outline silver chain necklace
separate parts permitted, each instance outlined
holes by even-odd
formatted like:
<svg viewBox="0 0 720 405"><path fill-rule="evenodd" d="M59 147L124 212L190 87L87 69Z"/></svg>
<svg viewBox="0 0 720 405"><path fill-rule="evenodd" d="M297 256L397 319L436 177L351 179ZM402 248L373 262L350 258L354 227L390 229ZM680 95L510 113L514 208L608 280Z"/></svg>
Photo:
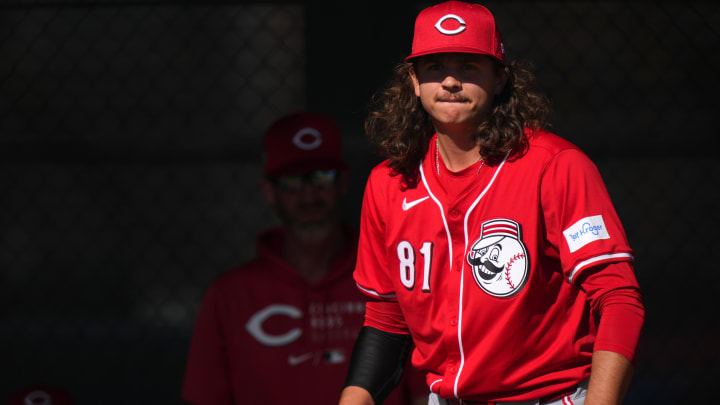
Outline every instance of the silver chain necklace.
<svg viewBox="0 0 720 405"><path fill-rule="evenodd" d="M438 176L440 175L439 166L439 149L438 138L436 135L436 154L435 158L436 162L436 171ZM483 158L482 161L476 173L476 177L477 176L484 165L485 162ZM479 156L477 161L481 160L481 157Z"/></svg>

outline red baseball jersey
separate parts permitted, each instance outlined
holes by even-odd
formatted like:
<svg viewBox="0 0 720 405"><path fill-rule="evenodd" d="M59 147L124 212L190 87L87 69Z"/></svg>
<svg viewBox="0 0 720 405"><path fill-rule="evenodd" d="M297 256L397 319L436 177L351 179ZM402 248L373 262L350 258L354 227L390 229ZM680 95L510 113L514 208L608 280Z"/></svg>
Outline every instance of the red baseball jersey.
<svg viewBox="0 0 720 405"><path fill-rule="evenodd" d="M358 291L352 277L358 233L348 234L349 242L325 277L317 283L310 285L280 256L283 237L282 230L274 229L258 237L258 257L248 264L222 275L212 283L205 296L197 317L188 358L182 399L195 404L277 404L308 403L324 405L336 405L343 387L353 345L363 323L366 297ZM407 404L409 395L428 393L425 381L416 370L412 376L388 398L387 404Z"/></svg>
<svg viewBox="0 0 720 405"><path fill-rule="evenodd" d="M442 397L482 401L516 401L542 398L567 390L589 376L596 329L583 291L573 283L581 273L594 266L633 259L625 234L596 166L574 144L546 131L527 132L530 146L520 156L484 165L478 164L459 173L448 172L437 156L435 138L431 139L429 150L420 168L420 181L416 187L404 188L400 175L393 175L386 162L374 168L367 182L362 210L361 229L355 279L360 289L370 296L398 302L416 346L411 358L414 365L427 372L427 384ZM633 276L628 285L637 286Z"/></svg>

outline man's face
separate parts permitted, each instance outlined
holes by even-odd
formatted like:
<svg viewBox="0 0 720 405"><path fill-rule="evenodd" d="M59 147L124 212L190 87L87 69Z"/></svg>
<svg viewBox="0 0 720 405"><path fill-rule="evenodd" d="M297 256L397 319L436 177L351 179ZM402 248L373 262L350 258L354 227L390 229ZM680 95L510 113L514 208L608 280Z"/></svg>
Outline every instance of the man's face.
<svg viewBox="0 0 720 405"><path fill-rule="evenodd" d="M476 128L487 116L491 109L494 97L502 92L507 79L506 71L496 69L496 65L490 57L482 55L457 53L441 53L419 57L410 72L415 89L416 96L420 97L422 104L433 120L439 132L463 128Z"/></svg>
<svg viewBox="0 0 720 405"><path fill-rule="evenodd" d="M289 175L276 177L266 182L263 188L267 199L274 207L277 213L287 230L293 233L301 239L309 241L321 239L327 235L340 218L339 212L341 196L344 191L346 182L344 173L334 170L312 172L301 175Z"/></svg>
<svg viewBox="0 0 720 405"><path fill-rule="evenodd" d="M502 254L503 250L503 245L500 240L498 242L471 252L471 257L468 258L468 262L473 265L473 268L477 271L477 275L484 281L494 281L498 279L500 274L504 269L504 258Z"/></svg>

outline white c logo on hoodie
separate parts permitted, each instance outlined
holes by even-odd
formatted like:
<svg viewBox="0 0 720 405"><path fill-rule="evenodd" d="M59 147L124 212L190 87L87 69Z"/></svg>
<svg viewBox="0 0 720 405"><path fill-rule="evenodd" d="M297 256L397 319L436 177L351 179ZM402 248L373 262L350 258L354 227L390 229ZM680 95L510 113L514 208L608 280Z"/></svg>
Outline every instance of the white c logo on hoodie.
<svg viewBox="0 0 720 405"><path fill-rule="evenodd" d="M273 316L280 315L287 316L294 319L298 319L302 318L302 311L295 307L288 305L276 304L272 304L253 315L245 326L247 331L257 340L261 343L268 346L281 346L289 344L298 339L302 334L301 328L294 328L281 335L272 335L265 332L262 326L266 320Z"/></svg>

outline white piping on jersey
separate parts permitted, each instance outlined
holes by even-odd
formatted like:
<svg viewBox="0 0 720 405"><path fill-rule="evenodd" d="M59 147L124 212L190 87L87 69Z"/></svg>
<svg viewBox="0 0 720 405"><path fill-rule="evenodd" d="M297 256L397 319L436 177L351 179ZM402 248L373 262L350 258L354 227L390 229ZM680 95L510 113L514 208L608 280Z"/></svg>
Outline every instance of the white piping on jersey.
<svg viewBox="0 0 720 405"><path fill-rule="evenodd" d="M437 380L436 380L429 386L430 392L433 392L433 387L435 384L443 381L443 379L439 379Z"/></svg>
<svg viewBox="0 0 720 405"><path fill-rule="evenodd" d="M466 213L464 220L465 251L467 251L469 241L468 230L468 219L470 214L474 209L490 188L494 182L498 174L502 168L508 157L509 153L508 153L500 164L498 168L493 175L493 176L485 188L471 205ZM463 263L463 269L464 267L464 261Z"/></svg>
<svg viewBox="0 0 720 405"><path fill-rule="evenodd" d="M457 374L455 380L453 390L455 397L458 397L458 386L460 377L464 367L465 356L464 355L464 348L462 340L461 330L463 318L462 302L464 289L464 274L465 262L463 259L462 264L461 280L458 307L458 342L461 359ZM464 220L464 229L465 245L464 252L467 251L469 242L468 229L468 221L470 213L471 213L490 188L504 165L509 155L509 151L500 164L485 188L467 210Z"/></svg>
<svg viewBox="0 0 720 405"><path fill-rule="evenodd" d="M356 283L356 285L359 289L368 294L381 298L391 299L395 299L397 297L395 293L389 294L381 294L373 290L362 287L360 284Z"/></svg>
<svg viewBox="0 0 720 405"><path fill-rule="evenodd" d="M426 180L422 166L422 162L419 168L421 176L422 181L427 190L429 195L432 199L438 206L440 210L441 217L446 231L448 241L449 257L449 271L452 271L452 262L453 258L452 251L452 241L448 225L444 214L444 210L442 205L432 192Z"/></svg>
<svg viewBox="0 0 720 405"><path fill-rule="evenodd" d="M462 264L463 271L461 271L460 282L460 286L458 307L458 320L457 324L458 329L457 334L458 343L460 354L460 365L457 372L456 377L454 382L453 391L455 397L459 398L458 393L458 385L459 379L464 367L464 363L465 359L461 332L462 322L462 299L464 291L464 259ZM467 250L467 241L466 246L465 250Z"/></svg>
<svg viewBox="0 0 720 405"><path fill-rule="evenodd" d="M634 261L633 255L626 253L619 253L615 254L607 254L594 257L581 262L576 265L571 272L567 280L572 284L574 276L582 269L589 266L596 262L610 259L623 258L629 258Z"/></svg>

